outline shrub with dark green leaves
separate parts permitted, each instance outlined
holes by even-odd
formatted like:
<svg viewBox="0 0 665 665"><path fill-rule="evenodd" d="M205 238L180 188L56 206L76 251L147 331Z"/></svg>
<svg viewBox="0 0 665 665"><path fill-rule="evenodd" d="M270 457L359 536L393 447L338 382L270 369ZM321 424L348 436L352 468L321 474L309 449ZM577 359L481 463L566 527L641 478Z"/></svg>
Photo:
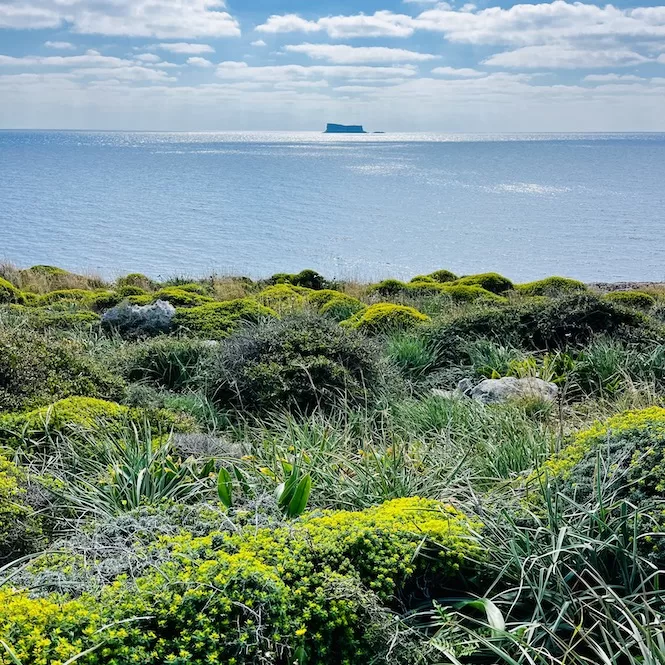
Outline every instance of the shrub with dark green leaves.
<svg viewBox="0 0 665 665"><path fill-rule="evenodd" d="M465 276L457 280L455 284L471 286L478 286L495 294L500 295L515 288L512 281L505 277L497 273L488 273Z"/></svg>
<svg viewBox="0 0 665 665"><path fill-rule="evenodd" d="M330 282L324 277L317 272L311 269L306 269L296 274L280 273L273 275L268 281L273 285L285 283L314 290L318 290L330 288Z"/></svg>
<svg viewBox="0 0 665 665"><path fill-rule="evenodd" d="M544 279L528 283L517 285L516 290L523 295L528 296L535 296L556 297L581 292L587 291L586 285L579 281L567 278L557 276L553 276Z"/></svg>
<svg viewBox="0 0 665 665"><path fill-rule="evenodd" d="M120 371L127 381L146 383L157 387L175 391L183 390L194 381L199 363L211 352L211 346L199 340L185 339L164 336L132 344L121 349L117 358Z"/></svg>
<svg viewBox="0 0 665 665"><path fill-rule="evenodd" d="M21 292L21 291L8 281L0 277L0 304L10 303L21 304L25 304L25 297Z"/></svg>
<svg viewBox="0 0 665 665"><path fill-rule="evenodd" d="M140 273L131 273L118 279L116 283L118 287L123 287L128 286L135 287L139 287L147 291L153 290L157 285L154 281L145 275Z"/></svg>
<svg viewBox="0 0 665 665"><path fill-rule="evenodd" d="M242 330L222 342L205 377L206 389L213 400L220 404L254 412L288 409L307 412L319 407L326 409L331 408L342 401L351 405L359 405L372 400L375 392L382 383L381 368L375 348L355 331L342 328L332 321L312 315L298 315L281 320L269 321Z"/></svg>
<svg viewBox="0 0 665 665"><path fill-rule="evenodd" d="M187 309L178 309L174 321L174 326L194 335L212 340L226 337L244 322L251 322L255 323L264 318L276 317L277 313L272 309L261 304L251 298L244 298L221 302L215 302Z"/></svg>
<svg viewBox="0 0 665 665"><path fill-rule="evenodd" d="M122 398L126 384L118 377L113 375L90 356L82 345L70 340L53 338L36 332L0 329L0 410L18 410L50 403L64 397L76 395L115 400Z"/></svg>
<svg viewBox="0 0 665 665"><path fill-rule="evenodd" d="M651 309L656 303L656 299L651 295L641 291L634 290L630 291L616 291L608 293L603 297L608 301L631 308L647 311Z"/></svg>
<svg viewBox="0 0 665 665"><path fill-rule="evenodd" d="M43 306L66 301L80 303L84 303L90 299L93 295L93 292L83 289L61 289L63 290L52 291L41 296L38 303Z"/></svg>
<svg viewBox="0 0 665 665"><path fill-rule="evenodd" d="M384 298L389 298L397 296L407 291L407 285L402 281L395 279L387 279L372 285L368 289L368 295L377 295Z"/></svg>

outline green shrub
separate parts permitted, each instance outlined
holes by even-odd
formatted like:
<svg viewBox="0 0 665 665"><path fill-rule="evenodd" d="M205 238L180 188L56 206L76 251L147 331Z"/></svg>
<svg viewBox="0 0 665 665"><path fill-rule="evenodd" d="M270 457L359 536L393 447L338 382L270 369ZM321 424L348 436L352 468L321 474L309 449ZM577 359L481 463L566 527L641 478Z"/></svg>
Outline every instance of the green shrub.
<svg viewBox="0 0 665 665"><path fill-rule="evenodd" d="M144 295L134 295L126 297L126 301L131 305L143 306L150 305L154 299L152 295L146 294Z"/></svg>
<svg viewBox="0 0 665 665"><path fill-rule="evenodd" d="M309 294L309 290L286 283L283 283L268 287L260 292L255 299L262 305L270 308L280 313L296 311L303 307Z"/></svg>
<svg viewBox="0 0 665 665"><path fill-rule="evenodd" d="M256 326L242 330L222 342L205 379L208 393L215 402L254 412L288 409L310 411L316 407L331 408L343 400L351 405L361 404L372 398L382 379L375 349L363 337L324 318L311 315L298 315L282 320L266 321Z"/></svg>
<svg viewBox="0 0 665 665"><path fill-rule="evenodd" d="M180 339L164 336L153 339L131 344L121 350L118 359L121 372L125 379L131 382L141 382L170 390L178 391L182 390L192 383L196 376L197 368L201 359L210 353L210 346L198 340L186 339Z"/></svg>
<svg viewBox="0 0 665 665"><path fill-rule="evenodd" d="M407 290L407 285L402 281L394 279L387 279L372 285L368 289L368 295L378 295L384 298L389 298L397 296L403 293Z"/></svg>
<svg viewBox="0 0 665 665"><path fill-rule="evenodd" d="M25 297L23 293L8 281L0 277L0 304L10 303L21 304L25 304Z"/></svg>
<svg viewBox="0 0 665 665"><path fill-rule="evenodd" d="M497 273L485 273L462 277L455 282L457 285L478 286L495 294L500 295L514 288L513 282Z"/></svg>
<svg viewBox="0 0 665 665"><path fill-rule="evenodd" d="M49 445L51 441L68 437L72 439L85 438L87 434L98 432L120 432L132 422L140 423L146 420L163 432L173 429L177 431L192 431L193 425L192 420L164 410L151 410L131 409L116 403L93 398L71 397L31 411L7 414L0 417L0 441L14 447L27 443L32 447L42 445Z"/></svg>
<svg viewBox="0 0 665 665"><path fill-rule="evenodd" d="M342 292L330 289L315 290L307 294L306 301L319 311L322 307L335 298L343 297L347 294L342 293Z"/></svg>
<svg viewBox="0 0 665 665"><path fill-rule="evenodd" d="M555 297L579 292L583 292L587 290L586 285L579 281L562 277L555 276L528 283L517 285L516 290L520 293L526 296L538 296Z"/></svg>
<svg viewBox="0 0 665 665"><path fill-rule="evenodd" d="M123 298L131 296L145 296L149 295L147 290L141 287L132 285L125 285L118 288L116 292Z"/></svg>
<svg viewBox="0 0 665 665"><path fill-rule="evenodd" d="M88 596L63 602L58 596L31 600L27 594L6 588L0 589L0 631L20 661L37 665L69 659L90 648L80 662L91 665L132 660L143 665L214 663L257 665L263 662L344 665L352 665L361 659L381 665L413 663L394 636L399 625L389 608L425 580L437 587L463 588L473 566L469 561L483 556L471 532L480 527L453 508L436 502L416 498L396 500L362 512L327 512L306 516L292 526L272 529L251 527L237 534L171 541L176 555L139 579L109 585L98 597Z"/></svg>
<svg viewBox="0 0 665 665"><path fill-rule="evenodd" d="M188 283L173 285L178 289L192 293L204 296L210 296L211 290L210 286L201 283L193 282L188 282Z"/></svg>
<svg viewBox="0 0 665 665"><path fill-rule="evenodd" d="M256 322L264 318L277 316L275 311L249 298L245 298L222 302L215 302L188 309L178 310L174 319L175 325L197 336L212 339L221 339L227 336L243 322Z"/></svg>
<svg viewBox="0 0 665 665"><path fill-rule="evenodd" d="M28 271L38 274L50 276L62 276L72 274L67 271L61 268L53 266L45 265L36 265L29 268Z"/></svg>
<svg viewBox="0 0 665 665"><path fill-rule="evenodd" d="M0 330L0 410L17 410L39 406L73 395L95 397L114 400L122 397L125 389L124 382L92 359L83 346L73 341L53 338L36 332Z"/></svg>
<svg viewBox="0 0 665 665"><path fill-rule="evenodd" d="M604 297L605 299L611 302L628 307L641 310L650 310L656 303L656 299L652 296L650 294L639 291L616 291L608 293Z"/></svg>
<svg viewBox="0 0 665 665"><path fill-rule="evenodd" d="M42 519L27 502L27 478L24 470L0 456L0 567L9 560L15 560L25 555L39 550L44 544L42 525Z"/></svg>
<svg viewBox="0 0 665 665"><path fill-rule="evenodd" d="M25 311L29 325L34 329L42 331L51 330L64 330L84 328L89 328L92 326L97 326L100 322L100 317L92 311L79 311L75 312L61 311L51 311L40 308L34 309L30 308Z"/></svg>
<svg viewBox="0 0 665 665"><path fill-rule="evenodd" d="M314 290L320 290L329 288L329 284L328 280L317 272L310 269L306 269L297 274L279 273L272 276L268 281L273 285L282 284L289 284Z"/></svg>
<svg viewBox="0 0 665 665"><path fill-rule="evenodd" d="M156 292L153 297L154 300L161 300L169 302L176 307L197 307L214 301L214 299L208 296L199 295L190 291L184 290L179 287L165 287Z"/></svg>
<svg viewBox="0 0 665 665"><path fill-rule="evenodd" d="M410 280L409 284L418 283L436 283L437 281L432 276L426 275L417 275Z"/></svg>
<svg viewBox="0 0 665 665"><path fill-rule="evenodd" d="M359 312L365 309L366 305L357 299L342 293L341 295L327 302L320 310L320 314L335 321L340 322L348 319Z"/></svg>
<svg viewBox="0 0 665 665"><path fill-rule="evenodd" d="M369 334L377 334L391 330L400 329L408 329L430 320L428 316L411 307L386 303L378 303L360 311L345 322L347 326Z"/></svg>
<svg viewBox="0 0 665 665"><path fill-rule="evenodd" d="M124 297L120 292L108 291L102 291L90 294L90 298L86 302L91 309L97 312L102 312L117 305L123 301Z"/></svg>
<svg viewBox="0 0 665 665"><path fill-rule="evenodd" d="M440 288L440 292L447 295L452 298L453 302L457 303L472 302L479 300L498 302L504 302L504 298L480 286L457 284L451 284L449 285L444 285Z"/></svg>
<svg viewBox="0 0 665 665"><path fill-rule="evenodd" d="M626 341L656 341L662 338L662 331L641 314L615 305L591 294L580 294L549 301L489 308L478 312L463 313L452 319L431 327L427 334L439 351L439 363L466 362L468 358L464 350L464 345L473 339L487 338L524 349L540 351L583 347L596 337L603 336Z"/></svg>
<svg viewBox="0 0 665 665"><path fill-rule="evenodd" d="M429 274L428 277L429 277L440 283L445 283L452 282L459 279L457 275L447 270L438 270Z"/></svg>
<svg viewBox="0 0 665 665"><path fill-rule="evenodd" d="M93 297L93 292L82 289L61 289L63 290L52 291L41 296L39 302L39 304L43 306L65 301L80 303L85 303Z"/></svg>
<svg viewBox="0 0 665 665"><path fill-rule="evenodd" d="M116 283L119 288L128 286L141 288L147 291L152 291L157 285L155 282L145 275L140 273L132 273L117 279Z"/></svg>

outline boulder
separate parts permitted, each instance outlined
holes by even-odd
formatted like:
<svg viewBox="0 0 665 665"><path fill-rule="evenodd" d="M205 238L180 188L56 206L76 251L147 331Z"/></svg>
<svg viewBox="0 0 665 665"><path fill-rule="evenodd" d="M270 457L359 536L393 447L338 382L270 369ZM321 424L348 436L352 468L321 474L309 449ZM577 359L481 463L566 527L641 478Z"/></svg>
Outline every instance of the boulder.
<svg viewBox="0 0 665 665"><path fill-rule="evenodd" d="M558 389L556 385L538 378L525 378L506 377L498 379L486 379L476 386L470 391L469 396L486 404L499 403L517 399L537 399L549 402L555 401L558 395Z"/></svg>
<svg viewBox="0 0 665 665"><path fill-rule="evenodd" d="M143 306L134 305L124 302L106 311L102 317L102 325L105 329L115 331L123 337L131 338L152 336L169 332L171 328L173 319L176 314L176 309L170 302L158 300L152 304Z"/></svg>

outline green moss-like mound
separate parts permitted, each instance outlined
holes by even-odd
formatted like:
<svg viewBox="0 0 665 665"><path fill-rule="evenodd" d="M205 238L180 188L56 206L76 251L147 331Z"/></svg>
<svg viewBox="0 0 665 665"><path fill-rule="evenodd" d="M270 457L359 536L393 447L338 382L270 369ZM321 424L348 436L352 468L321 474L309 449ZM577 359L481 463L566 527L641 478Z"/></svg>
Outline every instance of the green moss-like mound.
<svg viewBox="0 0 665 665"><path fill-rule="evenodd" d="M432 277L428 275L417 275L410 280L409 284L416 283L437 283L437 280L436 280Z"/></svg>
<svg viewBox="0 0 665 665"><path fill-rule="evenodd" d="M457 303L474 302L480 300L499 303L505 302L505 298L483 288L479 286L475 286L459 284L442 285L440 292L449 296L453 301Z"/></svg>
<svg viewBox="0 0 665 665"><path fill-rule="evenodd" d="M586 285L579 281L567 278L556 276L545 278L545 279L523 284L517 285L516 290L523 295L528 296L539 296L554 297L587 291Z"/></svg>
<svg viewBox="0 0 665 665"><path fill-rule="evenodd" d="M650 310L656 303L656 299L650 294L635 290L631 291L617 291L606 294L604 298L611 302L628 307L645 311Z"/></svg>
<svg viewBox="0 0 665 665"><path fill-rule="evenodd" d="M28 441L30 447L46 443L51 439L56 439L67 436L73 438L98 431L119 431L133 421L140 423L146 419L165 432L175 429L177 431L191 431L193 424L187 418L162 410L146 412L104 400L80 397L70 397L45 407L22 413L11 413L0 417L0 442L14 447Z"/></svg>
<svg viewBox="0 0 665 665"><path fill-rule="evenodd" d="M169 302L176 307L195 307L215 301L212 297L201 295L195 292L185 290L179 287L166 287L154 293L154 300L161 300Z"/></svg>
<svg viewBox="0 0 665 665"><path fill-rule="evenodd" d="M42 518L27 504L26 475L24 470L0 456L0 566L10 560L15 560L25 555L39 550L43 544Z"/></svg>
<svg viewBox="0 0 665 665"><path fill-rule="evenodd" d="M120 292L106 290L92 293L86 303L88 307L96 312L102 312L113 307L114 307L122 302L124 298Z"/></svg>
<svg viewBox="0 0 665 665"><path fill-rule="evenodd" d="M429 274L428 277L429 277L440 283L446 283L455 281L460 278L449 270L438 270Z"/></svg>
<svg viewBox="0 0 665 665"><path fill-rule="evenodd" d="M296 274L281 273L275 274L267 281L273 285L280 284L290 284L294 286L303 287L308 289L317 290L327 289L330 285L327 279L312 269L306 269Z"/></svg>
<svg viewBox="0 0 665 665"><path fill-rule="evenodd" d="M368 307L347 320L345 324L350 327L369 334L376 334L395 329L407 329L431 320L428 316L411 307L386 303L379 303Z"/></svg>
<svg viewBox="0 0 665 665"><path fill-rule="evenodd" d="M20 311L26 318L27 323L32 329L40 331L55 330L69 330L82 328L85 329L98 325L100 321L100 317L92 311L62 311L28 307L15 306L15 311Z"/></svg>
<svg viewBox="0 0 665 665"><path fill-rule="evenodd" d="M482 274L471 275L460 278L454 283L459 285L474 286L478 286L495 294L500 295L515 288L512 281L500 274L491 272Z"/></svg>
<svg viewBox="0 0 665 665"><path fill-rule="evenodd" d="M367 291L368 295L377 295L384 298L396 297L407 290L407 285L402 281L394 279L386 279L369 287Z"/></svg>
<svg viewBox="0 0 665 665"><path fill-rule="evenodd" d="M163 665L167 663L232 663L236 665L255 665L269 654L283 653L279 662L292 663L305 653L308 663L346 665L364 660L387 664L398 647L391 642L392 631L378 629L389 624L389 608L394 598L424 579L438 586L461 587L473 566L467 562L483 556L471 533L481 527L450 506L435 501L413 498L395 500L361 512L327 512L306 516L292 527L251 529L232 535L173 540L174 556L131 584L108 586L99 597L86 596L69 602L55 597L33 599L7 587L0 588L0 634L11 637L12 648L20 662L31 663L63 661L105 640L91 662L124 662L128 657L142 665ZM431 557L419 556L429 549Z"/></svg>
<svg viewBox="0 0 665 665"><path fill-rule="evenodd" d="M0 304L12 303L17 304L25 304L25 297L21 292L21 291L8 281L0 277Z"/></svg>
<svg viewBox="0 0 665 665"><path fill-rule="evenodd" d="M284 312L295 311L302 308L306 302L306 298L311 294L310 290L305 288L292 285L288 283L280 283L262 290L256 297L256 301L265 306L273 309L279 312Z"/></svg>
<svg viewBox="0 0 665 665"><path fill-rule="evenodd" d="M116 283L119 288L129 286L134 287L138 287L147 291L153 290L157 285L152 279L141 273L132 273L117 279Z"/></svg>
<svg viewBox="0 0 665 665"><path fill-rule="evenodd" d="M117 288L116 293L122 298L126 298L130 296L145 296L149 295L148 291L142 287L131 285L124 285Z"/></svg>
<svg viewBox="0 0 665 665"><path fill-rule="evenodd" d="M345 294L340 295L340 296L328 301L320 310L320 314L338 322L346 320L366 308L366 305L357 299Z"/></svg>
<svg viewBox="0 0 665 665"><path fill-rule="evenodd" d="M60 276L72 274L67 271L61 268L53 266L47 265L36 265L29 268L28 271L33 273L45 275L50 276Z"/></svg>
<svg viewBox="0 0 665 665"><path fill-rule="evenodd" d="M227 336L242 322L256 322L262 318L278 316L275 311L249 298L244 298L223 302L213 302L196 307L178 310L174 319L175 326L185 329L193 334L210 339L221 339Z"/></svg>
<svg viewBox="0 0 665 665"><path fill-rule="evenodd" d="M45 306L64 301L79 303L84 303L92 298L93 292L83 289L61 289L63 290L52 291L41 296L39 302L40 306Z"/></svg>

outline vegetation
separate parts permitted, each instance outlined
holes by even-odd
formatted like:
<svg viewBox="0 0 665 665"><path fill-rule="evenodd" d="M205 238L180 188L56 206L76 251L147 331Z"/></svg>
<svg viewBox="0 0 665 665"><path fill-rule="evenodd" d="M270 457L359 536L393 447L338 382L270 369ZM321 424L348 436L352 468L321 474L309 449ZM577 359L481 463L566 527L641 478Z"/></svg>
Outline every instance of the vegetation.
<svg viewBox="0 0 665 665"><path fill-rule="evenodd" d="M26 269L0 267L0 665L210 665L354 665L362 660L375 665L655 665L665 662L662 585L665 572L665 294L662 290L605 292L559 276L517 286L495 272L460 278L446 270L369 285L331 281L311 269L258 281L214 275L198 280L183 275L160 283L138 273L110 282L44 265ZM467 396L480 380L508 378L550 381L559 389L556 400L507 398L489 405Z"/></svg>

